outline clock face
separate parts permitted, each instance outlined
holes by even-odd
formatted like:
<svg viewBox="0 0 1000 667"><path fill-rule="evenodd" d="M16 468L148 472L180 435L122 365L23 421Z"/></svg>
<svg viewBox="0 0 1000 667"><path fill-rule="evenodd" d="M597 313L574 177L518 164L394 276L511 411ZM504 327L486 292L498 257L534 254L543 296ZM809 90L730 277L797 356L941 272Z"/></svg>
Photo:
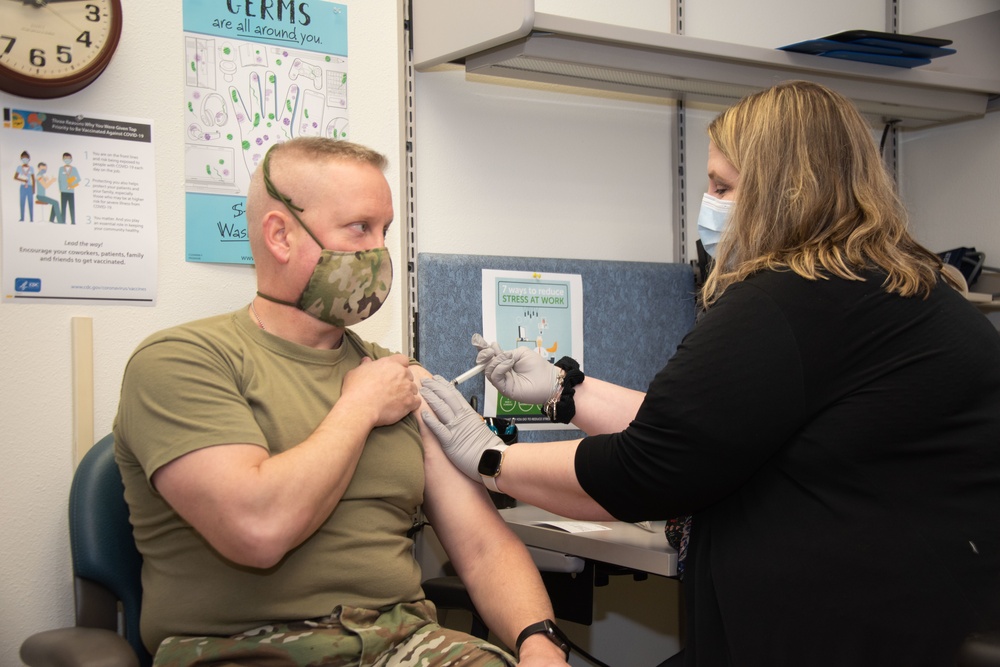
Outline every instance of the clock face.
<svg viewBox="0 0 1000 667"><path fill-rule="evenodd" d="M81 89L93 81L106 68L117 46L122 25L120 0L0 0L0 89L19 95L38 98L60 97Z"/></svg>

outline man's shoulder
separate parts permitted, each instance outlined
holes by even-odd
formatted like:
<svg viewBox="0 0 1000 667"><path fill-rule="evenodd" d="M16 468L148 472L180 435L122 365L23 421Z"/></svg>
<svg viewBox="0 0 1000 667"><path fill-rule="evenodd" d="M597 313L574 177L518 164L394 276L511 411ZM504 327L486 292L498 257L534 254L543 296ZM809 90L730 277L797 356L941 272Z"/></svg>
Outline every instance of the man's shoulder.
<svg viewBox="0 0 1000 667"><path fill-rule="evenodd" d="M194 345L204 347L231 346L238 338L237 332L236 313L232 312L191 321L165 328L147 336L136 348L132 355L133 358L141 352L165 344L173 343Z"/></svg>
<svg viewBox="0 0 1000 667"><path fill-rule="evenodd" d="M349 343L366 356L374 360L400 353L384 347L377 343L363 339L356 333L350 329L345 329L345 338Z"/></svg>
<svg viewBox="0 0 1000 667"><path fill-rule="evenodd" d="M167 339L174 337L179 337L208 334L229 328L231 326L234 313L230 312L189 321L167 327L147 336L146 340Z"/></svg>

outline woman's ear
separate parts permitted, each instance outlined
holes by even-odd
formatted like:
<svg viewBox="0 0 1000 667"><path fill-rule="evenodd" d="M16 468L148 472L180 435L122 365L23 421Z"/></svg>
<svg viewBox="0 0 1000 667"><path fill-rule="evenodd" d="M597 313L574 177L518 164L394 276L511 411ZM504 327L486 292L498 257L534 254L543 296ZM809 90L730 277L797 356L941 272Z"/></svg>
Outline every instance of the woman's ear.
<svg viewBox="0 0 1000 667"><path fill-rule="evenodd" d="M261 223L263 240L265 247L279 264L285 264L290 260L291 250L288 237L289 217L279 210L273 210L266 213Z"/></svg>

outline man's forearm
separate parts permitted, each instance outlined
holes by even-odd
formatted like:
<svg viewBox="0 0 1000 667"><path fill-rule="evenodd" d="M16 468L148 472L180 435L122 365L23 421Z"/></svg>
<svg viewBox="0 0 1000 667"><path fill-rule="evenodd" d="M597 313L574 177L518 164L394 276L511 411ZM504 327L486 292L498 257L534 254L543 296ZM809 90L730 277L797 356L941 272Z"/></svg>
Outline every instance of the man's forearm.
<svg viewBox="0 0 1000 667"><path fill-rule="evenodd" d="M555 619L551 603L536 566L521 541L504 525L502 530L494 532L488 549L462 575L477 610L491 630L513 651L519 634L528 626L547 619ZM565 659L562 650L545 637L536 636L522 646L520 658L528 656L538 661L555 661L561 665Z"/></svg>

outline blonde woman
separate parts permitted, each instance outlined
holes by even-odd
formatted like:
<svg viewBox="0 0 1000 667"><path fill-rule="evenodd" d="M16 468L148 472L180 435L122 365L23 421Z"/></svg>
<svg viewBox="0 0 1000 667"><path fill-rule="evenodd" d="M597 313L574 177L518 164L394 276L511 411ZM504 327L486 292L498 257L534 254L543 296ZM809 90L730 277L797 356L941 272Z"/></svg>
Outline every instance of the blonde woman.
<svg viewBox="0 0 1000 667"><path fill-rule="evenodd" d="M502 392L518 401L542 403L557 422L568 416L589 436L576 442L516 444L503 450L446 381L426 380L422 391L436 415L424 415L454 463L470 476L521 500L573 518L636 520L668 519L683 561L687 647L667 665L863 666L951 664L965 635L1000 623L1000 335L942 276L940 260L908 235L905 215L866 124L850 101L823 86L794 80L749 96L720 115L709 127L709 189L698 220L703 240L716 259L701 296L706 311L644 394L586 377L566 358L552 366L536 356L482 345L487 377Z"/></svg>

